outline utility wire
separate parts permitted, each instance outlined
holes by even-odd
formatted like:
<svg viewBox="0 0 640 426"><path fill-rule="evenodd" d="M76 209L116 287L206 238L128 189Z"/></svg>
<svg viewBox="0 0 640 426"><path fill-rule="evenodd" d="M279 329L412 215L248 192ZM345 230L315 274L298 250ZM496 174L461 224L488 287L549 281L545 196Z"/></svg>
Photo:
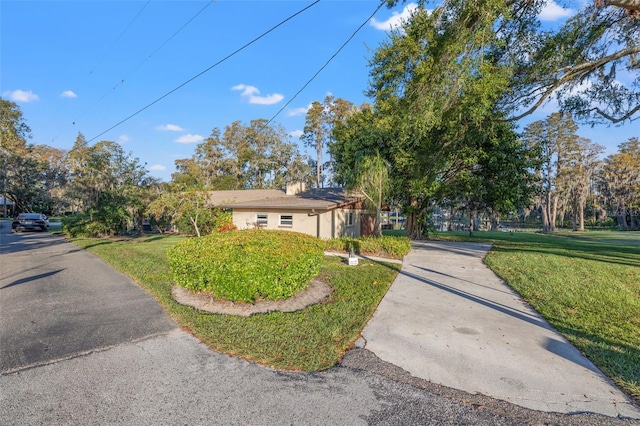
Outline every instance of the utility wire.
<svg viewBox="0 0 640 426"><path fill-rule="evenodd" d="M102 56L90 71L89 74L93 74L94 71L101 62L110 52L123 36L129 29L138 18L146 7L147 7L151 0L147 0L146 2L131 21L129 23L125 29L124 29L107 50L107 52Z"/></svg>
<svg viewBox="0 0 640 426"><path fill-rule="evenodd" d="M375 10L353 33L340 47L325 63L294 95L289 101L285 103L281 109L265 124L265 127L269 125L276 117L290 105L293 101L330 63L356 35L375 15L380 9L384 4L383 0Z"/></svg>
<svg viewBox="0 0 640 426"><path fill-rule="evenodd" d="M90 107L81 114L78 118L84 117L91 109L97 105L110 93L115 90L121 85L145 63L150 59L170 41L203 12L208 7L214 2L211 0L207 0L206 5L203 7L184 24L151 53L130 72L110 89L106 92ZM51 140L56 140L59 136L67 130L69 126L67 126ZM73 122L74 126L78 120L77 120ZM143 11L141 10L138 15Z"/></svg>
<svg viewBox="0 0 640 426"><path fill-rule="evenodd" d="M161 49L170 41L203 12L207 8L213 3L213 0L208 0L205 6L203 7L193 16L184 24L167 39L146 58L139 64L124 78L113 87L114 90L120 85L125 82L127 78L128 78Z"/></svg>
<svg viewBox="0 0 640 426"><path fill-rule="evenodd" d="M321 0L315 0L315 1L282 21L260 35L234 51L209 67L197 74L178 86L163 95L145 106L99 134L90 139L88 142L91 142L101 136L117 127L160 101L188 84L199 77L211 70L246 48L253 44L284 24L317 4Z"/></svg>

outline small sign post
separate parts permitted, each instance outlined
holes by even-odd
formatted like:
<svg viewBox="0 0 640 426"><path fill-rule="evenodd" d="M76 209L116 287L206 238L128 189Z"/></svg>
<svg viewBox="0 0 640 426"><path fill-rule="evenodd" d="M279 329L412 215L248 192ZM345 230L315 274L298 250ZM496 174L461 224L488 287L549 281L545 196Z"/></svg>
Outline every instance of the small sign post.
<svg viewBox="0 0 640 426"><path fill-rule="evenodd" d="M355 255L353 248L350 248L349 253L348 261L348 265L353 266L357 266L358 264L358 259Z"/></svg>

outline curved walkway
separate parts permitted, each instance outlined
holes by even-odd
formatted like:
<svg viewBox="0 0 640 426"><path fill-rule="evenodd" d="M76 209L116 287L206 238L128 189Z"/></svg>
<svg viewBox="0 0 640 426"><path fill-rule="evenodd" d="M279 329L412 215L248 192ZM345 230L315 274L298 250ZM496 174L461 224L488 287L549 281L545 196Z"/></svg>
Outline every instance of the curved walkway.
<svg viewBox="0 0 640 426"><path fill-rule="evenodd" d="M640 418L640 410L588 360L559 334L483 263L483 258L491 247L486 243L416 242L404 261L402 269L362 334L365 347L383 360L400 367L416 377L471 393L479 393L536 410L565 413L591 412L616 417Z"/></svg>

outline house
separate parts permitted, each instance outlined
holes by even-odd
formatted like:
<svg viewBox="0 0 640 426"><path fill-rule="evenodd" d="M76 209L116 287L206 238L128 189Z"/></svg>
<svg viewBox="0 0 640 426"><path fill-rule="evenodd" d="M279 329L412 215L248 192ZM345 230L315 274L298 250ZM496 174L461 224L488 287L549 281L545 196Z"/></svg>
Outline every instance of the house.
<svg viewBox="0 0 640 426"><path fill-rule="evenodd" d="M12 208L14 207L13 202L12 202L8 199L2 196L0 196L0 217L9 217L13 216L14 209Z"/></svg>
<svg viewBox="0 0 640 426"><path fill-rule="evenodd" d="M347 192L341 188L315 188L306 190L303 183L288 184L286 190L258 190L212 191L210 200L212 204L218 207L232 210L234 225L239 229L249 229L258 228L294 231L311 235L324 239L343 237L355 237L372 234L374 217L363 209L361 198Z"/></svg>

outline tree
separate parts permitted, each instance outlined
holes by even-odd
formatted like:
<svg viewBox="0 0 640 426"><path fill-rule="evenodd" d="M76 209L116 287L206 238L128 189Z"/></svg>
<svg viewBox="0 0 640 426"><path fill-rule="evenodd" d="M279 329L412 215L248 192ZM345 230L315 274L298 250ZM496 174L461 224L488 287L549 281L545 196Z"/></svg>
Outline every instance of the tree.
<svg viewBox="0 0 640 426"><path fill-rule="evenodd" d="M376 127L388 132L384 138L390 146L387 158L392 165L395 196L404 198L404 210L407 217L407 233L413 238L422 238L426 220L434 200L452 177L469 162L462 156L476 154L469 150L470 134L479 132L495 118L501 115L495 104L509 86L510 69L499 62L490 47L506 43L495 20L507 9L504 2L491 0L473 4L463 1L451 1L429 13L423 8L418 8L401 30L393 33L376 51L371 61L371 80L368 95L375 99L374 110L379 123Z"/></svg>
<svg viewBox="0 0 640 426"><path fill-rule="evenodd" d="M304 130L301 139L307 147L315 148L316 156L315 162L316 174L315 185L319 188L324 186L324 182L328 179L329 185L333 184L333 166L330 147L334 143L333 134L334 127L339 123L345 120L347 116L353 107L352 103L340 98L335 98L331 95L327 95L322 103L318 101L313 102L307 111ZM326 164L323 159L324 153L329 148L330 159ZM329 172L329 176L324 175L327 170Z"/></svg>
<svg viewBox="0 0 640 426"><path fill-rule="evenodd" d="M558 212L568 202L571 183L571 170L569 166L569 153L575 145L578 137L575 132L578 128L571 116L559 113L553 113L546 120L533 122L525 128L523 138L531 149L537 150L541 155L541 167L536 170L540 184L540 195L538 203L542 210L543 226L543 232L555 232Z"/></svg>
<svg viewBox="0 0 640 426"><path fill-rule="evenodd" d="M626 9L630 11L640 11L640 0L601 0L602 5L611 5L619 7ZM596 2L599 3L601 2Z"/></svg>
<svg viewBox="0 0 640 426"><path fill-rule="evenodd" d="M379 153L374 156L366 157L360 160L356 167L355 181L349 186L354 189L364 196L365 204L376 211L374 230L374 236L378 237L382 235L381 228L381 214L382 208L389 185L389 166L386 161L382 159Z"/></svg>
<svg viewBox="0 0 640 426"><path fill-rule="evenodd" d="M174 184L166 187L162 192L160 196L150 203L147 211L155 220L176 226L182 232L187 231L199 237L202 235L211 233L216 227L217 218L224 213L214 208L209 204L209 192L205 190L194 188L185 188Z"/></svg>
<svg viewBox="0 0 640 426"><path fill-rule="evenodd" d="M4 200L12 199L15 204L18 201L13 194L16 191L10 187L15 181L15 177L22 176L24 172L22 169L22 161L27 149L26 139L30 136L30 129L23 118L22 113L17 104L0 97L0 154L2 157L2 167L0 170L0 175ZM7 215L6 202L3 206L3 216Z"/></svg>
<svg viewBox="0 0 640 426"><path fill-rule="evenodd" d="M618 227L622 230L635 230L640 229L640 223L638 219L637 210L640 206L640 141L636 138L632 138L618 146L619 152L606 158L598 176L598 186L600 190L601 196L605 198L604 203L613 216L617 218Z"/></svg>
<svg viewBox="0 0 640 426"><path fill-rule="evenodd" d="M38 189L38 196L31 199L31 210L46 212L50 214L64 210L65 205L64 190L68 180L68 175L66 165L66 151L45 145L34 145L29 150L30 158L36 163L36 169L31 185Z"/></svg>
<svg viewBox="0 0 640 426"><path fill-rule="evenodd" d="M327 146L329 155L329 159L325 169L329 171L328 184L331 188L334 185L335 177L333 162L330 148L335 141L333 137L333 130L338 123L344 122L344 121L354 107L352 102L339 98L335 98L331 95L326 95L324 102L325 106L324 115L325 124L327 136Z"/></svg>
<svg viewBox="0 0 640 426"><path fill-rule="evenodd" d="M30 135L31 131L24 119L21 111L18 105L1 97L0 98L0 145L3 149L15 154L20 154L26 147L26 140Z"/></svg>
<svg viewBox="0 0 640 426"><path fill-rule="evenodd" d="M126 153L119 144L111 141L101 141L92 146L88 145L83 135L79 133L73 147L67 156L67 165L69 172L69 182L67 195L73 205L74 210L82 214L69 223L69 228L74 228L79 232L94 235L110 235L119 234L135 226L140 233L142 220L146 205L153 197L152 187L158 182L149 177L147 171L138 159Z"/></svg>
<svg viewBox="0 0 640 426"><path fill-rule="evenodd" d="M602 123L619 123L637 119L640 108L638 84L640 80L638 57L640 50L640 26L636 17L616 7L606 7L606 2L596 1L585 5L556 32L542 32L534 34L527 54L522 54L515 63L513 89L505 99L505 106L526 107L526 111L513 118L517 119L529 114L554 96L558 99L563 111L571 112L577 120L593 124ZM631 78L627 83L618 77L621 70L626 70Z"/></svg>
<svg viewBox="0 0 640 426"><path fill-rule="evenodd" d="M509 118L515 121L531 113L553 97L557 97L564 112L571 112L578 120L593 123L618 123L637 119L640 111L640 78L638 58L640 51L640 27L636 14L612 5L623 5L634 10L637 0L587 2L557 30L541 29L538 15L545 2L510 0L506 2L458 0L448 0L433 11L436 21L435 31L440 31L441 23L457 26L460 30L460 37L451 36L446 44L454 45L466 40L468 47L481 43L496 65L509 69L511 76L510 89L501 95L499 108L506 111L525 111ZM478 39L464 29L486 27L486 19L490 20L500 38L487 37ZM617 77L620 70L626 70L630 78L625 82ZM456 85L455 73L444 79ZM399 0L386 0L391 7ZM427 1L419 0L419 4L424 5Z"/></svg>
<svg viewBox="0 0 640 426"><path fill-rule="evenodd" d="M316 152L316 157L315 161L316 167L316 173L315 184L317 188L321 188L325 179L323 172L323 156L325 148L325 130L323 124L323 106L319 101L314 101L307 111L304 130L301 138L307 147L313 147Z"/></svg>
<svg viewBox="0 0 640 426"><path fill-rule="evenodd" d="M531 174L531 170L539 167L538 151L527 146L518 137L511 123L496 121L493 126L485 126L478 132L470 135L469 154L461 157L465 159L466 166L459 169L444 188L439 203L445 200L461 208L465 208L469 214L470 236L477 228L477 216L481 213L485 214L491 219L491 229L496 230L503 215L515 213L520 209L529 207L536 192L537 177Z"/></svg>
<svg viewBox="0 0 640 426"><path fill-rule="evenodd" d="M569 171L568 182L568 188L569 202L573 218L573 231L585 231L585 210L591 187L592 178L600 163L599 157L604 150L604 147L594 143L590 140L585 138L577 138L571 150L567 152L566 166Z"/></svg>
<svg viewBox="0 0 640 426"><path fill-rule="evenodd" d="M297 146L289 141L290 138L281 126L268 125L266 119L252 120L247 126L240 121L236 121L226 127L223 134L218 128L213 128L211 136L197 146L195 154L189 159L181 159L176 161L177 172L172 175L173 182L188 187L206 188L211 190L240 189L283 188L287 182L304 179L310 174L306 159L298 152Z"/></svg>

